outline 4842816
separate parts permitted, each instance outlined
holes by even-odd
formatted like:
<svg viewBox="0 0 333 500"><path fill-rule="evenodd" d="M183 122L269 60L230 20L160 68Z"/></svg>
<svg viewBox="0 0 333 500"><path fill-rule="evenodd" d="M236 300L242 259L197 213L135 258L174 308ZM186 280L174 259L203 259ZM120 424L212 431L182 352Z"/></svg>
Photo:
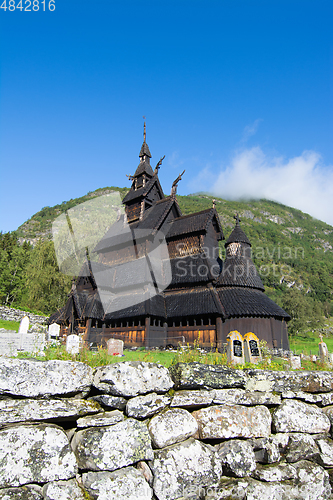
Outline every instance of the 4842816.
<svg viewBox="0 0 333 500"><path fill-rule="evenodd" d="M3 0L0 7L3 11L13 11L17 10L24 11L40 11L38 10L45 11L54 11L56 7L55 0L20 0L16 2L15 0Z"/></svg>

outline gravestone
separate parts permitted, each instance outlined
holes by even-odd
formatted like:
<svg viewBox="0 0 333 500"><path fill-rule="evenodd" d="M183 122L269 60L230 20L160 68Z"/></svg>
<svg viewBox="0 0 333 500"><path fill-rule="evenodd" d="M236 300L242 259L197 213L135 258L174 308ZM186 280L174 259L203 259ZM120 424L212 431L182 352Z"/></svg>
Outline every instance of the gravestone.
<svg viewBox="0 0 333 500"><path fill-rule="evenodd" d="M60 330L60 325L57 324L57 323L53 323L50 325L49 326L48 332L49 336L49 340L53 339L57 339L59 338Z"/></svg>
<svg viewBox="0 0 333 500"><path fill-rule="evenodd" d="M80 338L79 336L74 334L71 334L67 336L66 343L66 351L71 354L74 355L79 353L80 349Z"/></svg>
<svg viewBox="0 0 333 500"><path fill-rule="evenodd" d="M5 330L0 332L0 356L17 356L18 352L28 352L32 354L44 355L45 341L45 333L31 333L23 334L13 331L9 331Z"/></svg>
<svg viewBox="0 0 333 500"><path fill-rule="evenodd" d="M27 334L29 329L29 318L28 316L24 316L21 321L20 324L18 333L21 334Z"/></svg>
<svg viewBox="0 0 333 500"><path fill-rule="evenodd" d="M301 356L292 355L291 353L290 360L290 367L293 369L301 369Z"/></svg>
<svg viewBox="0 0 333 500"><path fill-rule="evenodd" d="M123 341L119 339L114 339L112 338L107 341L107 345L108 355L118 355L122 356L123 354L123 349L124 343Z"/></svg>
<svg viewBox="0 0 333 500"><path fill-rule="evenodd" d="M319 343L319 355L320 361L325 363L328 362L329 362L329 354L327 346L325 342L323 342L323 337L321 333L319 336L321 340Z"/></svg>
<svg viewBox="0 0 333 500"><path fill-rule="evenodd" d="M259 344L259 339L254 333L250 332L249 332L244 335L244 349L245 361L251 363L256 364L261 360L262 360L261 350Z"/></svg>
<svg viewBox="0 0 333 500"><path fill-rule="evenodd" d="M238 331L231 331L227 337L227 361L232 364L244 364L244 356L243 339L241 335Z"/></svg>

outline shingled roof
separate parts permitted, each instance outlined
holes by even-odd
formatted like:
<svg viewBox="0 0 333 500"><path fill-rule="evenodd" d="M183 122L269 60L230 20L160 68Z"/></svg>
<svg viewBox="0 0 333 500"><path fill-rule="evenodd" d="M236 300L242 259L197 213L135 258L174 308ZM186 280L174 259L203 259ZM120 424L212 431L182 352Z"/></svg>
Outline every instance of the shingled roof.
<svg viewBox="0 0 333 500"><path fill-rule="evenodd" d="M192 214L186 215L180 217L175 219L169 223L169 229L166 229L166 234L167 238L171 238L180 235L190 233L201 232L206 231L211 220L215 217L219 230L221 234L221 239L225 238L224 237L222 228L218 217L215 209L211 208L203 211Z"/></svg>
<svg viewBox="0 0 333 500"><path fill-rule="evenodd" d="M282 318L289 320L290 316L266 295L262 291L240 287L231 287L227 288L221 288L217 291L226 313L227 317L242 317L246 316L259 317L274 317L279 319Z"/></svg>
<svg viewBox="0 0 333 500"><path fill-rule="evenodd" d="M240 221L237 215L236 221L236 225L226 242L224 247L226 247L231 243L243 243L248 245L251 246L251 245L250 241L246 235L240 227L239 223Z"/></svg>
<svg viewBox="0 0 333 500"><path fill-rule="evenodd" d="M239 219L237 215L236 221L236 225L225 244L227 252L226 258L223 264L222 271L216 282L216 286L239 286L249 288L255 288L264 291L264 286L257 270L250 256L251 252L251 244L245 233L242 230L239 225Z"/></svg>
<svg viewBox="0 0 333 500"><path fill-rule="evenodd" d="M126 195L123 200L123 204L125 204L131 201L140 197L146 197L149 193L155 184L157 184L158 189L160 190L161 196L163 199L164 197L163 191L158 178L157 175L153 175L153 177L146 182L145 186L142 187L136 190L135 189L131 189Z"/></svg>

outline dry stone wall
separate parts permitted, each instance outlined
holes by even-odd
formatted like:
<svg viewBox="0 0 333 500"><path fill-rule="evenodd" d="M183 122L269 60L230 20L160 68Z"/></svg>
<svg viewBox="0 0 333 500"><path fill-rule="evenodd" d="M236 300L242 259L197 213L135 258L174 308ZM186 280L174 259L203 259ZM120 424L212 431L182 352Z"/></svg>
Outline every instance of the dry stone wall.
<svg viewBox="0 0 333 500"><path fill-rule="evenodd" d="M169 370L161 365L142 362L125 362L93 369L82 363L59 361L39 361L2 358L0 362L0 498L4 500L88 500L151 500L211 499L226 500L325 500L332 499L333 467L333 372L277 372L254 370L237 370L194 363L176 365Z"/></svg>
<svg viewBox="0 0 333 500"><path fill-rule="evenodd" d="M27 312L17 309L4 306L0 306L0 318L4 320L11 321L15 321L20 322L24 316L28 316L30 321L30 326L41 325L46 324L48 320L48 317L44 316L37 315L29 312Z"/></svg>

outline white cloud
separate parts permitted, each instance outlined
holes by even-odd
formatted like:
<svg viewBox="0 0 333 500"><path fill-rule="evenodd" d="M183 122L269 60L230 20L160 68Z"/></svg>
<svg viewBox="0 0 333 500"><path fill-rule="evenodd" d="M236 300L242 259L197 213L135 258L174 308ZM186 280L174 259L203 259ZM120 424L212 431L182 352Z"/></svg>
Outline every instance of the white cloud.
<svg viewBox="0 0 333 500"><path fill-rule="evenodd" d="M247 125L244 129L242 138L241 142L245 143L251 136L255 135L258 129L259 125L259 123L263 120L261 119L256 119L251 125Z"/></svg>
<svg viewBox="0 0 333 500"><path fill-rule="evenodd" d="M236 152L229 165L219 173L214 183L210 185L209 191L223 198L232 199L250 198L255 199L264 198L280 202L286 205L297 208L333 226L333 167L323 165L319 154L313 151L304 151L300 156L288 159L280 157L271 157L264 153L260 147L254 147Z"/></svg>

